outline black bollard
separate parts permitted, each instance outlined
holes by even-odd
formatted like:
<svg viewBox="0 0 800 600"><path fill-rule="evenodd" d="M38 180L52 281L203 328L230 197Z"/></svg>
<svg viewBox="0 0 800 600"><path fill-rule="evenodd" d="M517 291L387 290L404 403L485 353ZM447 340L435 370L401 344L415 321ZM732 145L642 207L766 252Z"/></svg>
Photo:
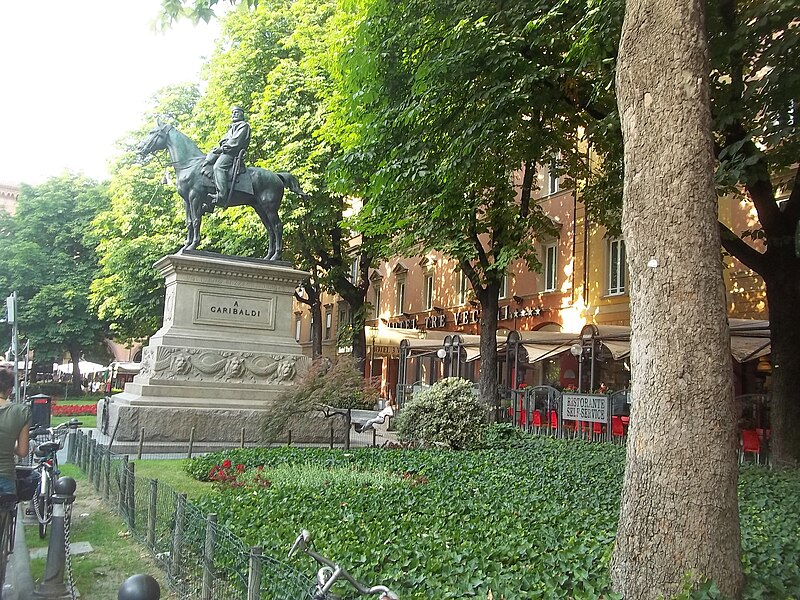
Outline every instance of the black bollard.
<svg viewBox="0 0 800 600"><path fill-rule="evenodd" d="M65 539L65 517L67 509L75 500L76 481L69 477L61 477L54 485L53 508L47 559L45 572L33 595L34 599L63 600L72 600L72 593L64 580L66 560Z"/></svg>
<svg viewBox="0 0 800 600"><path fill-rule="evenodd" d="M118 600L160 600L160 587L158 583L152 576L145 574L137 574L130 577L123 583L118 592Z"/></svg>

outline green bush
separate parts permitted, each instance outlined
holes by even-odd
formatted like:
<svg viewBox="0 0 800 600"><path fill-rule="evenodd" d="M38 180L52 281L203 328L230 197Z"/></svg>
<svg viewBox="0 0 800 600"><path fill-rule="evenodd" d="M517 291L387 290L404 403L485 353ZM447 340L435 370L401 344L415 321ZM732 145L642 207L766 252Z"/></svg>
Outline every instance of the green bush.
<svg viewBox="0 0 800 600"><path fill-rule="evenodd" d="M452 449L470 449L480 445L486 424L486 407L476 398L470 381L458 378L445 378L427 389L415 395L402 409L396 423L397 430L402 438L420 441L426 444L443 444Z"/></svg>
<svg viewBox="0 0 800 600"><path fill-rule="evenodd" d="M277 439L293 415L319 410L323 407L370 410L374 408L380 394L378 388L369 381L364 379L363 374L357 369L352 359L348 357L342 357L331 363L324 359L315 362L297 384L276 399L273 418L265 430L265 434L268 438Z"/></svg>

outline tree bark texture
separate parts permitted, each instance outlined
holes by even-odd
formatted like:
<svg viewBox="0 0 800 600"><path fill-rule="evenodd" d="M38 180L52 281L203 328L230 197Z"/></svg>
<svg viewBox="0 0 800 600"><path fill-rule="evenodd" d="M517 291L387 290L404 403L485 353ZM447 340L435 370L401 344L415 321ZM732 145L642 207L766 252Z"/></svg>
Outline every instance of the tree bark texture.
<svg viewBox="0 0 800 600"><path fill-rule="evenodd" d="M480 348L480 369L478 385L480 399L489 407L495 407L498 399L497 368L497 319L499 291L499 284L489 284L483 293L476 293L481 303L480 330L479 344Z"/></svg>
<svg viewBox="0 0 800 600"><path fill-rule="evenodd" d="M611 569L614 589L630 600L646 600L674 596L687 572L699 579L712 579L731 598L740 598L742 585L737 494L736 419L731 381L731 361L719 248L708 83L708 57L702 1L628 0L620 47L616 86L625 146L623 225L630 277L632 392L633 403L619 526Z"/></svg>
<svg viewBox="0 0 800 600"><path fill-rule="evenodd" d="M770 425L772 430L770 454L772 465L778 468L797 467L800 463L800 355L795 342L800 339L800 319L798 319L798 306L800 306L800 279L796 271L796 261L787 255L788 269L772 268L765 278L769 308L771 335L771 360L772 364L770 418Z"/></svg>

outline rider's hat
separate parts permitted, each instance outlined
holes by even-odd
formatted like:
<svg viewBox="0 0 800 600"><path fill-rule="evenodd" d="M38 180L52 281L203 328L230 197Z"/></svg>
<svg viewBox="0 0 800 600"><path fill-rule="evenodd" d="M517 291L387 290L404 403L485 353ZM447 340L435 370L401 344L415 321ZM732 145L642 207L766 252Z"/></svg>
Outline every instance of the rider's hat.
<svg viewBox="0 0 800 600"><path fill-rule="evenodd" d="M232 105L231 112L237 111L237 110L243 113L245 112L243 108L241 106L235 105L233 107Z"/></svg>

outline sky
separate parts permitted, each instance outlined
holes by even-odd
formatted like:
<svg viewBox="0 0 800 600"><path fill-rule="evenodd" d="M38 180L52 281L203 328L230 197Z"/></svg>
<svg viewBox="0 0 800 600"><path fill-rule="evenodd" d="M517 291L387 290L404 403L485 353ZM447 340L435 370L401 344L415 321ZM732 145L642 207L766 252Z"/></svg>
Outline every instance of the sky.
<svg viewBox="0 0 800 600"><path fill-rule="evenodd" d="M164 33L156 32L152 25L159 13L160 0L0 0L0 183L36 185L70 170L100 180L109 178L109 160L120 153L115 144L127 132L140 126L153 95L161 86L200 81L200 67L212 53L219 28L218 22L194 24L184 19Z"/></svg>

